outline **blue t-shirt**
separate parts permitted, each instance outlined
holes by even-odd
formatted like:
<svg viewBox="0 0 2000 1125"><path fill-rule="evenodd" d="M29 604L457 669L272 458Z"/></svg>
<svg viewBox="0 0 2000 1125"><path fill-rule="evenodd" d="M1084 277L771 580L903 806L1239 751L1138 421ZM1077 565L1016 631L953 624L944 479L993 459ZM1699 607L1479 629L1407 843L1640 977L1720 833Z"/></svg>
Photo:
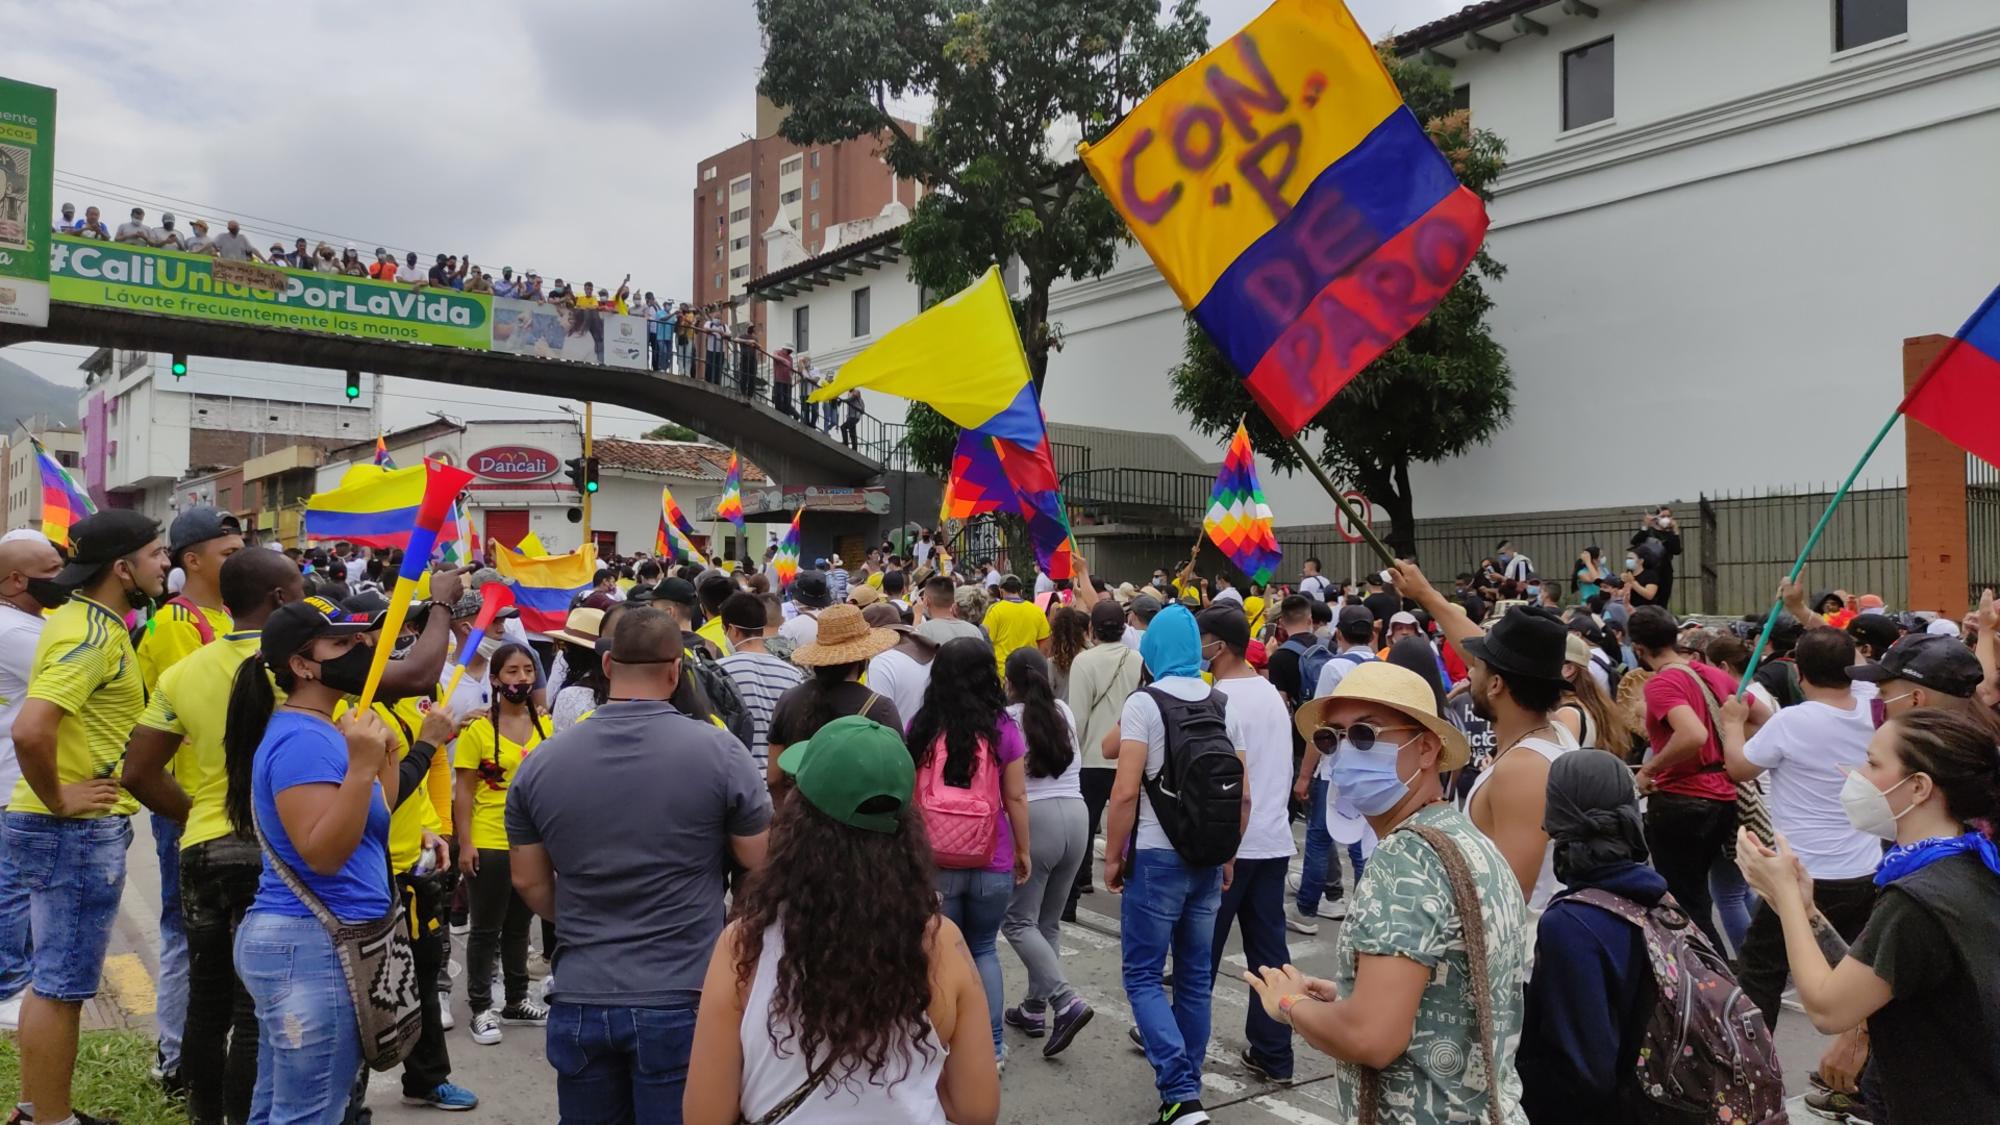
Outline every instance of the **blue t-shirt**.
<svg viewBox="0 0 2000 1125"><path fill-rule="evenodd" d="M330 876L317 873L302 859L286 833L275 803L276 794L291 787L319 783L338 786L347 775L348 754L344 736L330 723L310 715L278 709L273 715L253 758L252 793L254 816L271 848L341 922L365 922L382 918L391 906L386 848L391 817L378 782L375 786L367 821L359 844L338 873ZM314 917L267 861L251 910L291 917Z"/></svg>

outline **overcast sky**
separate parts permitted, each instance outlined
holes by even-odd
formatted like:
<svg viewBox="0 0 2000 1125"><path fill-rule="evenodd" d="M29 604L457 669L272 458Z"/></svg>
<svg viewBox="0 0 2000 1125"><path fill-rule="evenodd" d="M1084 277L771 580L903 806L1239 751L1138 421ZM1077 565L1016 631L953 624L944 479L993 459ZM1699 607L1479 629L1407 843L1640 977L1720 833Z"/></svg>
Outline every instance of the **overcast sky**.
<svg viewBox="0 0 2000 1125"><path fill-rule="evenodd" d="M426 267L436 252L469 253L477 263L615 285L624 274L664 297L689 291L692 180L698 160L744 139L752 124L760 42L750 0L671 0L654 4L214 2L194 6L152 2L0 0L0 74L59 90L56 200L99 205L114 227L135 203L180 219L237 217L262 246L276 237L418 250ZM387 424L401 427L441 408L466 417L554 411L554 402L392 378ZM1407 29L1463 6L1458 0L1347 0L1372 37ZM78 350L29 344L0 353L58 382L79 385ZM1204 0L1214 42L1239 29L1267 0ZM599 411L600 428L633 435L653 423L627 410Z"/></svg>

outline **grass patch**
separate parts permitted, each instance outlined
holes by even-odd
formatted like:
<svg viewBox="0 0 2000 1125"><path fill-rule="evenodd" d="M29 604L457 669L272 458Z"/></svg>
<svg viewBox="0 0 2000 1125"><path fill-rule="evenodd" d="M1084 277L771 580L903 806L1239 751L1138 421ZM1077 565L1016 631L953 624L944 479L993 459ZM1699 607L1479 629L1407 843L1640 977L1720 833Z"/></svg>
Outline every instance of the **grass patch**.
<svg viewBox="0 0 2000 1125"><path fill-rule="evenodd" d="M150 1037L131 1031L85 1031L81 1037L75 1073L73 1099L77 1108L94 1115L115 1117L124 1125L185 1125L187 1115L181 1105L166 1096L148 1073L155 1057L155 1044ZM7 1110L20 1089L18 1044L12 1036L0 1037L0 1090L9 1091Z"/></svg>

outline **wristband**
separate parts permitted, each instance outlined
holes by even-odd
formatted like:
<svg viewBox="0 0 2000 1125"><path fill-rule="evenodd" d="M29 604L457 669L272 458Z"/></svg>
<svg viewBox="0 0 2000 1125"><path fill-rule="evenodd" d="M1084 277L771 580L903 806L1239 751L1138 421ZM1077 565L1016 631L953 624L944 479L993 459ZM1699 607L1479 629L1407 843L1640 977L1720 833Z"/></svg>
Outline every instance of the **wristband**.
<svg viewBox="0 0 2000 1125"><path fill-rule="evenodd" d="M1278 1005L1281 1018L1289 1025L1292 1021L1292 1010L1299 1001L1312 998L1305 994L1291 994L1279 998Z"/></svg>

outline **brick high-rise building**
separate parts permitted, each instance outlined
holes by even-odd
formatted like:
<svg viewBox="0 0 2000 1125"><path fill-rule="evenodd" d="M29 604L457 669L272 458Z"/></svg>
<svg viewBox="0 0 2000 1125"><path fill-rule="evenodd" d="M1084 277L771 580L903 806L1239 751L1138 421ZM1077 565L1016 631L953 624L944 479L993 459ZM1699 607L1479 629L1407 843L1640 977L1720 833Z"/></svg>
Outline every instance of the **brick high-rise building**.
<svg viewBox="0 0 2000 1125"><path fill-rule="evenodd" d="M781 220L796 233L809 254L817 253L826 229L836 224L874 216L893 200L913 208L920 194L917 182L897 178L880 157L885 144L871 137L828 145L798 146L778 135L784 111L759 95L754 133L748 140L699 161L695 168L692 300L699 305L741 299L747 281L768 271L763 234ZM922 127L900 122L914 136Z"/></svg>

